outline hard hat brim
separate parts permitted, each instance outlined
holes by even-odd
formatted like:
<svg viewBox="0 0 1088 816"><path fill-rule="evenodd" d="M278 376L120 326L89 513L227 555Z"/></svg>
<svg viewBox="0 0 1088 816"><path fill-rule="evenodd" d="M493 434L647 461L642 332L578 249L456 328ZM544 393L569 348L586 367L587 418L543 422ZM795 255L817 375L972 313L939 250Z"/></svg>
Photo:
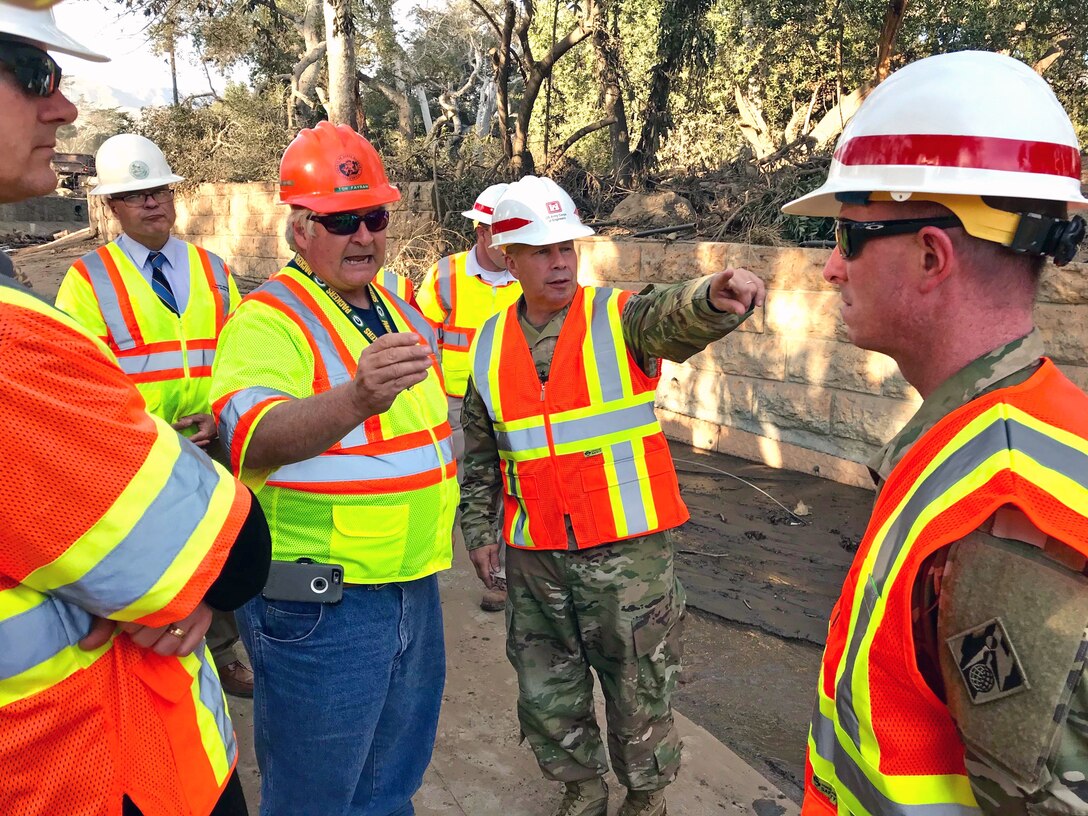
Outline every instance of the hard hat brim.
<svg viewBox="0 0 1088 816"><path fill-rule="evenodd" d="M492 224L492 216L476 210L461 211L461 215L467 219L489 226Z"/></svg>
<svg viewBox="0 0 1088 816"><path fill-rule="evenodd" d="M841 193L895 192L942 195L979 195L1064 202L1072 209L1088 208L1088 200L1082 193L1076 180L1004 171L952 168L934 168L931 179L918 179L919 169L914 166L886 166L881 168L881 179L864 169L857 173L840 167L834 177L815 190L784 205L781 211L788 215L820 217L837 217L842 206L836 196ZM896 171L903 173L902 183L896 183ZM1063 192L1056 194L1056 184L1061 186Z"/></svg>
<svg viewBox="0 0 1088 816"><path fill-rule="evenodd" d="M3 35L28 42L51 52L62 53L98 63L110 62L110 58L91 50L71 37L56 26L51 10L39 17L42 11L27 9L8 9L4 13L10 15L10 19L5 21Z"/></svg>
<svg viewBox="0 0 1088 816"><path fill-rule="evenodd" d="M173 174L160 177L143 179L126 183L122 182L110 184L98 184L90 191L88 195L106 196L149 189L182 182L186 178Z"/></svg>
<svg viewBox="0 0 1088 816"><path fill-rule="evenodd" d="M546 246L563 242L591 236L595 234L595 230L582 224L569 224L560 226L549 225L546 231L541 230L539 235L527 234L525 230L521 230L522 234L518 236L517 231L513 231L497 235L493 234L491 248L501 249L508 245L517 244L532 246Z"/></svg>
<svg viewBox="0 0 1088 816"><path fill-rule="evenodd" d="M364 190L325 194L307 194L296 196L284 195L281 187L280 203L304 208L319 214L328 214L369 208L398 202L402 198L398 188L388 184L383 184Z"/></svg>

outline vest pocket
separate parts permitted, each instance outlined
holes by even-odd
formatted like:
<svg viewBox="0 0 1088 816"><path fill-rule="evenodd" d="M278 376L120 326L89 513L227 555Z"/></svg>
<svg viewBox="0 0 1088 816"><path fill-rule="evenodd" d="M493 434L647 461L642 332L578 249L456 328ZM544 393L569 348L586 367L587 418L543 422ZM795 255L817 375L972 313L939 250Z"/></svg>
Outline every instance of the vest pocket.
<svg viewBox="0 0 1088 816"><path fill-rule="evenodd" d="M390 544L402 544L407 538L410 510L406 503L383 507L373 506L332 506L333 529L330 554L334 561L340 552L352 557L363 548L372 548Z"/></svg>

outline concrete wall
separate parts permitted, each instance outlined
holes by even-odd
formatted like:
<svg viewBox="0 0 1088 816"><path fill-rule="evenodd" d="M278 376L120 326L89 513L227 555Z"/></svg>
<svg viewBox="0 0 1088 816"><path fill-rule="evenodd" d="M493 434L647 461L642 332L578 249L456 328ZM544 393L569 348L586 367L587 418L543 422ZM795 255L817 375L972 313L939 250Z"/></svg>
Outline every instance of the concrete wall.
<svg viewBox="0 0 1088 816"><path fill-rule="evenodd" d="M88 220L88 203L86 199L80 198L56 196L46 196L13 203L0 204L0 236L20 234L36 237L49 237L65 229L73 231L83 228Z"/></svg>
<svg viewBox="0 0 1088 816"><path fill-rule="evenodd" d="M182 239L196 243L224 258L236 274L245 277L263 279L279 270L292 254L284 238L284 225L288 208L277 202L278 185L269 182L242 184L204 184L179 193L175 201L177 216L175 234ZM391 260L403 249L406 256L414 253L426 236L435 234L433 182L402 184L402 200L393 209L396 213L389 230L389 251ZM90 220L107 239L114 239L121 229L101 197L92 197Z"/></svg>
<svg viewBox="0 0 1088 816"><path fill-rule="evenodd" d="M606 283L636 290L647 283L680 281L731 266L744 266L761 276L768 288L767 304L738 330L682 365L666 363L658 393L658 412L669 435L700 448L731 454L860 486L872 487L863 463L909 419L921 401L915 391L903 380L891 358L851 346L838 313L838 295L820 274L828 251L701 242L615 241L593 237L581 243L580 273L584 283ZM1044 272L1035 317L1049 352L1064 372L1083 388L1088 388L1088 263Z"/></svg>
<svg viewBox="0 0 1088 816"><path fill-rule="evenodd" d="M847 342L835 291L820 275L827 251L688 241L622 240L595 237L579 241L582 283L640 289L647 284L681 281L731 266L744 266L761 276L768 286L767 304L737 331L680 366L666 362L658 395L659 414L669 435L702 449L713 450L866 487L872 485L862 464L911 417L920 400L886 356L857 349ZM178 199L178 234L224 256L239 275L261 279L278 270L290 254L282 236L285 208L275 203L275 184L204 184ZM1088 389L1088 264L1046 271L1035 315L1051 355L1080 386ZM432 183L402 185L403 200L390 228L390 263L395 268L420 270L435 260L437 230ZM117 230L100 202L92 207L92 223L112 238Z"/></svg>

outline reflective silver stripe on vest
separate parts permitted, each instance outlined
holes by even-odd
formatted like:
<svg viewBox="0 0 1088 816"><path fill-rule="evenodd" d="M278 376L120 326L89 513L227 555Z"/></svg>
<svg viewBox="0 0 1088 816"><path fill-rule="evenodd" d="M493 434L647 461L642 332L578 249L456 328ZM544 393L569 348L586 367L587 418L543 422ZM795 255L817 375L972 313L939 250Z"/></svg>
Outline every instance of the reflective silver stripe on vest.
<svg viewBox="0 0 1088 816"><path fill-rule="evenodd" d="M557 445L585 442L591 442L602 436L627 432L657 422L652 402L648 402L609 410L607 406L601 406L601 411L593 416L557 422L553 420L551 424L553 439ZM602 386L608 385L607 381L602 379Z"/></svg>
<svg viewBox="0 0 1088 816"><path fill-rule="evenodd" d="M592 339L594 354L600 378L603 399L606 403L623 397L623 384L618 366L620 357L613 336L609 311L609 300L613 290L604 288L594 290L592 313L589 329Z"/></svg>
<svg viewBox="0 0 1088 816"><path fill-rule="evenodd" d="M105 263L99 253L109 251L106 246L99 250L83 256L82 260L88 272L91 285L109 334L117 348L122 351L129 350L137 346L124 319L118 292L114 288Z"/></svg>
<svg viewBox="0 0 1088 816"><path fill-rule="evenodd" d="M472 377L475 388L487 410L493 422L497 420L489 377L489 366L496 340L496 332L498 323L503 311L487 319L477 333L475 354L472 363Z"/></svg>
<svg viewBox="0 0 1088 816"><path fill-rule="evenodd" d="M195 446L184 443L164 486L131 529L96 565L75 582L50 591L55 595L102 616L107 616L136 602L156 584L184 548L207 512L213 493L221 480L210 459Z"/></svg>
<svg viewBox="0 0 1088 816"><path fill-rule="evenodd" d="M232 449L233 437L242 416L261 402L272 398L281 397L293 398L290 394L266 387L251 387L239 391L230 398L220 413L218 427L218 431L228 452Z"/></svg>
<svg viewBox="0 0 1088 816"><path fill-rule="evenodd" d="M221 741L224 745L228 766L233 765L238 750L233 727L224 701L221 683L212 665L207 659L207 648L200 648L196 652L201 664L198 675L199 700L213 715Z"/></svg>
<svg viewBox="0 0 1088 816"><path fill-rule="evenodd" d="M458 346L466 349L471 343L468 332L452 331L448 329L443 329L443 341L446 346Z"/></svg>
<svg viewBox="0 0 1088 816"><path fill-rule="evenodd" d="M453 314L452 293L452 267L451 256L447 256L440 259L437 263L437 273L436 277L438 300L445 314L444 323L449 322Z"/></svg>
<svg viewBox="0 0 1088 816"><path fill-rule="evenodd" d="M48 660L66 648L74 645L91 630L91 614L83 609L59 598L43 597L40 603L0 622L0 681L11 678Z"/></svg>
<svg viewBox="0 0 1088 816"><path fill-rule="evenodd" d="M507 471L508 495L512 496L518 503L520 508L513 523L511 534L511 541L517 546L529 547L526 531L528 516L524 501L521 498L520 481L516 471L516 463L508 462Z"/></svg>
<svg viewBox="0 0 1088 816"><path fill-rule="evenodd" d="M912 526L926 508L989 457L1006 450L1022 452L1046 468L1060 472L1088 489L1088 456L1034 429L1014 420L998 418L947 458L918 487L889 528L874 561L873 571L866 582L864 591L866 602L861 604L845 657L845 667L836 689L836 706L840 725L855 745L860 747L860 727L853 703L851 681L854 674L862 641L870 626L874 601L883 595L892 568L904 547L912 543L908 538Z"/></svg>
<svg viewBox="0 0 1088 816"><path fill-rule="evenodd" d="M223 313L224 318L230 314L230 296L229 277L226 266L225 261L213 253L205 251L210 263L217 292L220 298L223 308Z"/></svg>
<svg viewBox="0 0 1088 816"><path fill-rule="evenodd" d="M617 477L617 486L620 493L623 512L627 520L629 536L649 530L646 508L639 484L641 480L634 459L634 449L631 441L623 441L610 446Z"/></svg>
<svg viewBox="0 0 1088 816"><path fill-rule="evenodd" d="M140 355L118 356L118 362L122 370L129 375L141 374L183 369L183 361L187 361L189 368L210 367L214 361L215 349L188 349L183 357L182 351L166 351Z"/></svg>
<svg viewBox="0 0 1088 816"><path fill-rule="evenodd" d="M383 267L380 274L380 278L378 282L380 286L389 292L399 296L400 292L400 286L403 285L401 280L402 276L384 267Z"/></svg>
<svg viewBox="0 0 1088 816"><path fill-rule="evenodd" d="M295 463L283 466L276 470L268 480L268 484L317 484L324 485L345 482L400 478L428 472L442 467L453 460L451 439L447 438L439 443L441 460L433 444L427 444L408 450L374 456L347 454L325 454Z"/></svg>
<svg viewBox="0 0 1088 816"><path fill-rule="evenodd" d="M264 293L279 301L283 309L301 320L317 348L331 385L337 385L348 382L353 378L353 372L349 372L338 354L333 340L320 319L281 281L270 280L254 291ZM368 443L366 434L361 424L347 434L342 442L346 446L356 446Z"/></svg>
<svg viewBox="0 0 1088 816"><path fill-rule="evenodd" d="M954 803L942 803L915 805L898 803L890 799L875 787L855 761L842 749L838 746L833 722L821 714L818 703L812 719L811 734L818 753L823 759L834 763L835 773L841 786L850 792L871 816L980 816L980 808Z"/></svg>
<svg viewBox="0 0 1088 816"><path fill-rule="evenodd" d="M637 405L631 405L610 410L607 405L600 406L600 412L591 416L559 421L552 417L552 436L557 446L584 443L591 447L593 442L602 437L632 431L657 422L652 402ZM549 447L545 427L541 424L533 427L513 430L496 430L495 435L499 452L515 452Z"/></svg>
<svg viewBox="0 0 1088 816"><path fill-rule="evenodd" d="M545 427L541 425L536 427L514 430L501 430L495 429L495 435L497 447L500 453L548 448L548 441Z"/></svg>
<svg viewBox="0 0 1088 816"><path fill-rule="evenodd" d="M404 300L394 293L391 293L391 302L399 308L401 315L408 323L412 330L420 336L427 344L433 354L437 355L439 352L437 340L433 327L426 320L419 311L414 308Z"/></svg>

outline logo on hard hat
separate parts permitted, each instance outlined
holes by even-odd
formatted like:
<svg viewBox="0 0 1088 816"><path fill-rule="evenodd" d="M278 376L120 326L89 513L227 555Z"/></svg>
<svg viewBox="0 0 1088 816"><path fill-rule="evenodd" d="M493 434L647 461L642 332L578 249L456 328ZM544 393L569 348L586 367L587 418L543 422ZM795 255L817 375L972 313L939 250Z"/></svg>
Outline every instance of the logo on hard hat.
<svg viewBox="0 0 1088 816"><path fill-rule="evenodd" d="M558 201L551 201L546 203L546 209L549 214L557 214L562 213L562 204Z"/></svg>
<svg viewBox="0 0 1088 816"><path fill-rule="evenodd" d="M129 174L135 179L141 180L147 178L149 174L149 167L145 162L137 160L131 162L129 166Z"/></svg>
<svg viewBox="0 0 1088 816"><path fill-rule="evenodd" d="M359 175L361 168L359 163L356 159L349 156L339 158L337 167L339 171L345 178L352 179Z"/></svg>

